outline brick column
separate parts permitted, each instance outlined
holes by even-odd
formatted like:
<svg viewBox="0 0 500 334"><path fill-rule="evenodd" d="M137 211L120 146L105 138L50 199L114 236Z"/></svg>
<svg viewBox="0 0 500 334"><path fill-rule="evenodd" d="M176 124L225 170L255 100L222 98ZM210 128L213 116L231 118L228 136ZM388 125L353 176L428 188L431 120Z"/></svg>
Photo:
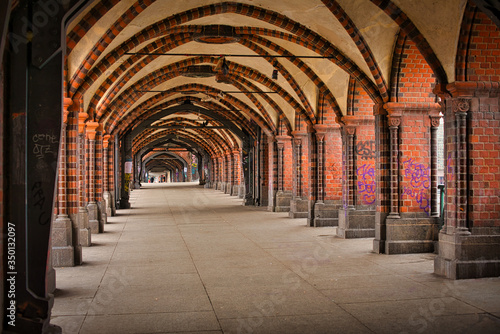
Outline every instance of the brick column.
<svg viewBox="0 0 500 334"><path fill-rule="evenodd" d="M437 115L430 115L431 121L431 217L439 217L438 198L437 187L438 189L438 177L437 173L438 167L437 151L438 147L437 132L440 122L441 116Z"/></svg>
<svg viewBox="0 0 500 334"><path fill-rule="evenodd" d="M240 185L241 179L241 171L239 159L240 159L240 154L241 154L239 149L236 149L232 151L233 171L233 186L231 191L231 195L234 196L238 196L239 192Z"/></svg>
<svg viewBox="0 0 500 334"><path fill-rule="evenodd" d="M231 158L231 152L227 152L225 156L226 167L227 173L226 185L224 191L227 194L231 194L231 191L233 183L234 183L233 178L232 168L233 164Z"/></svg>
<svg viewBox="0 0 500 334"><path fill-rule="evenodd" d="M324 199L324 163L325 159L324 152L324 144L327 127L326 125L317 124L314 127L316 131L317 158L317 202L323 203Z"/></svg>
<svg viewBox="0 0 500 334"><path fill-rule="evenodd" d="M304 183L303 172L303 164L302 160L304 149L308 149L308 147L303 148L303 144L307 142L307 132L294 131L292 132L293 138L293 174L292 172L293 182L292 199L290 202L289 218L307 218L309 214L309 202L307 198L304 194L303 181Z"/></svg>
<svg viewBox="0 0 500 334"><path fill-rule="evenodd" d="M111 136L108 134L103 136L103 197L105 208L106 216L112 216L113 212L112 207L113 202L113 198L112 194L109 190L109 170L110 170L109 166L112 162L109 161L109 147Z"/></svg>
<svg viewBox="0 0 500 334"><path fill-rule="evenodd" d="M79 169L79 200L78 223L79 231L78 238L80 245L86 247L91 246L91 233L89 225L89 220L85 197L85 187L86 185L85 180L86 176L85 169L85 121L88 117L87 113L80 112L78 115L79 120L78 127L78 137Z"/></svg>
<svg viewBox="0 0 500 334"><path fill-rule="evenodd" d="M398 133L399 127L401 123L401 115L389 115L388 119L389 123L390 137L390 194L390 209L389 218L400 218L399 213L399 140Z"/></svg>
<svg viewBox="0 0 500 334"><path fill-rule="evenodd" d="M87 207L89 218L89 226L91 230L91 233L101 233L100 226L98 216L98 207L95 198L95 150L96 130L100 124L97 122L87 122L87 129L86 133L89 141L89 155L88 159L89 163L88 169L89 175L89 183L88 187L89 191L88 197L89 201Z"/></svg>
<svg viewBox="0 0 500 334"><path fill-rule="evenodd" d="M66 137L69 109L72 103L72 99L64 98L63 122L61 132L59 161L58 195L58 215L52 227L51 239L52 251L51 250L52 264L55 267L66 267L82 264L82 256L81 247L78 243L78 233L73 234L73 223L68 215L67 206L67 146Z"/></svg>
<svg viewBox="0 0 500 334"><path fill-rule="evenodd" d="M286 157L290 152L286 151L291 149L291 137L285 135L283 136L276 136L277 150L278 155L277 164L277 183L278 181L275 203L274 211L279 212L290 212L290 202L292 198L292 186L287 182L291 181L291 175L287 175L286 171L291 170L292 159L287 159Z"/></svg>
<svg viewBox="0 0 500 334"><path fill-rule="evenodd" d="M346 194L345 199L348 201L343 205L348 209L354 209L355 201L354 168L355 170L354 161L354 154L355 142L354 138L356 133L356 126L350 125L345 127L344 131L345 139L345 161L343 162L345 165L345 190Z"/></svg>
<svg viewBox="0 0 500 334"><path fill-rule="evenodd" d="M434 273L454 279L463 279L500 276L500 153L500 119L499 115L500 97L500 84L496 82L456 82L446 86L446 92L440 94L445 103L445 157L447 157L447 165L445 169L445 210L444 225L439 234L439 254L435 259Z"/></svg>

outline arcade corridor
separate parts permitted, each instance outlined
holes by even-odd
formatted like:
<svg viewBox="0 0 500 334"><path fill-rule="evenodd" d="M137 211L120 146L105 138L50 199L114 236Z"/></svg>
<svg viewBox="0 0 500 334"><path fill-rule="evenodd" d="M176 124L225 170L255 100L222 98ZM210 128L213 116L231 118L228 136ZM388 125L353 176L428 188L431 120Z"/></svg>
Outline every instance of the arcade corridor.
<svg viewBox="0 0 500 334"><path fill-rule="evenodd" d="M110 220L105 233L96 235L93 246L85 251L83 266L56 269L58 288L55 293L52 323L60 325L65 333L207 333L317 334L346 333L498 333L500 329L500 278L454 281L433 275L433 254L414 254L386 257L371 253L371 239L342 239L335 236L334 226L312 229L305 227L305 219L290 220L285 214L271 213L256 207L243 207L238 200L220 192L202 188L194 183L182 184L153 184L132 192L131 201L133 209L121 210Z"/></svg>
<svg viewBox="0 0 500 334"><path fill-rule="evenodd" d="M491 0L1 0L0 9L0 195L2 288L0 333L60 333L56 324L82 325L82 331L92 333L112 324L128 331L137 323L142 332L210 330L232 332L247 318L264 333L280 328L304 333L321 326L357 331L433 330L474 325L491 328L499 311L492 298L499 299L500 255L500 1ZM379 322L379 315L395 317L395 322ZM266 321L256 316L262 306ZM54 291L58 302L53 310Z"/></svg>

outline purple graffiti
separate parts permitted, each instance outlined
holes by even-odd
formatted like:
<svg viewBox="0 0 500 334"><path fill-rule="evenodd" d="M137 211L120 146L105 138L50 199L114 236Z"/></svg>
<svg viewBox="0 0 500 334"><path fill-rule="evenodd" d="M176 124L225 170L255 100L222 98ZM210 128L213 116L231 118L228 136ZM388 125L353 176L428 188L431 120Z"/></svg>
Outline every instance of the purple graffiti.
<svg viewBox="0 0 500 334"><path fill-rule="evenodd" d="M410 179L410 183L412 187L416 188L420 188L429 189L430 185L430 168L422 164L415 162L413 158L405 161L402 164L405 169L404 174L406 178Z"/></svg>
<svg viewBox="0 0 500 334"><path fill-rule="evenodd" d="M430 187L430 168L425 166L424 164L418 163L412 158L401 163L404 169L404 177L410 181L411 187L403 187L402 190L401 196L406 195L416 200L420 208L429 215L430 211L430 199L428 194L428 190Z"/></svg>
<svg viewBox="0 0 500 334"><path fill-rule="evenodd" d="M423 211L429 215L430 209L430 200L428 195L428 191L425 190L427 189L416 189L409 187L403 187L401 196L406 195L416 200L419 205L420 209L425 210Z"/></svg>
<svg viewBox="0 0 500 334"><path fill-rule="evenodd" d="M358 181L357 180L358 193L363 196L361 197L363 201L366 205L371 205L375 203L376 198L375 191L376 193L375 170L373 165L367 164L363 164L357 169L357 173Z"/></svg>

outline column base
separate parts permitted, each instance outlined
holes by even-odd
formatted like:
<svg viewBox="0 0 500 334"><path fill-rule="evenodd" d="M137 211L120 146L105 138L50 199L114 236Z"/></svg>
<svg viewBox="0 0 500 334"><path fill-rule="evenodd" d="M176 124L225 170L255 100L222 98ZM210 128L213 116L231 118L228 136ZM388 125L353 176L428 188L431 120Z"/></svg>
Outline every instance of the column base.
<svg viewBox="0 0 500 334"><path fill-rule="evenodd" d="M79 244L83 247L87 247L91 246L91 232L88 223L88 212L86 208L85 207L81 207L79 208L78 217L78 224L79 228L78 235L78 240Z"/></svg>
<svg viewBox="0 0 500 334"><path fill-rule="evenodd" d="M371 238L375 237L375 210L361 210L357 209L353 210L345 209L340 209L338 216L338 223L337 236L343 238L347 239L352 238Z"/></svg>
<svg viewBox="0 0 500 334"><path fill-rule="evenodd" d="M234 184L231 189L231 191L230 195L233 196L238 196L239 192L239 187L241 187L237 184Z"/></svg>
<svg viewBox="0 0 500 334"><path fill-rule="evenodd" d="M238 198L240 199L244 199L245 195L245 187L244 185L240 185L238 188Z"/></svg>
<svg viewBox="0 0 500 334"><path fill-rule="evenodd" d="M231 194L232 189L232 185L231 183L227 183L225 184L224 193L227 194Z"/></svg>
<svg viewBox="0 0 500 334"><path fill-rule="evenodd" d="M500 276L500 228L495 234L485 235L478 235L467 233L462 233L455 231L449 234L442 231L439 235L439 253L434 262L434 273L452 279L467 279L487 277L496 277Z"/></svg>
<svg viewBox="0 0 500 334"><path fill-rule="evenodd" d="M106 205L105 201L102 201L97 203L98 204L99 216L99 229L100 233L103 233L105 224L107 224L107 215L105 209L105 205Z"/></svg>
<svg viewBox="0 0 500 334"><path fill-rule="evenodd" d="M72 223L70 219L67 215L59 215L52 225L51 240L52 245L51 254L52 267L71 267L75 265L74 258L75 258L74 254L73 239Z"/></svg>
<svg viewBox="0 0 500 334"><path fill-rule="evenodd" d="M276 194L274 212L289 212L290 210L290 203L292 199L292 192L278 191Z"/></svg>
<svg viewBox="0 0 500 334"><path fill-rule="evenodd" d="M106 216L113 216L114 214L112 206L114 202L113 203L113 198L111 193L109 192L104 192L103 194L103 198L104 206L105 210L102 211L106 213Z"/></svg>
<svg viewBox="0 0 500 334"><path fill-rule="evenodd" d="M135 181L134 184L134 189L140 189L141 185L142 184L138 181Z"/></svg>
<svg viewBox="0 0 500 334"><path fill-rule="evenodd" d="M323 202L318 202L314 203L314 216L308 217L308 226L315 227L338 226L338 214L339 210L342 206L341 204L334 201L325 201Z"/></svg>
<svg viewBox="0 0 500 334"><path fill-rule="evenodd" d="M293 219L298 218L308 218L309 214L309 201L298 198L290 200L290 204L289 217Z"/></svg>
<svg viewBox="0 0 500 334"><path fill-rule="evenodd" d="M434 252L434 245L438 238L438 220L433 217L420 217L420 214L400 214L401 218L397 219L393 218L389 215L386 220L385 225L386 229L385 254L399 254L422 253L430 253Z"/></svg>
<svg viewBox="0 0 500 334"><path fill-rule="evenodd" d="M87 207L89 220L88 225L90 229L92 234L95 234L100 233L100 230L98 214L98 207L96 202L90 202Z"/></svg>

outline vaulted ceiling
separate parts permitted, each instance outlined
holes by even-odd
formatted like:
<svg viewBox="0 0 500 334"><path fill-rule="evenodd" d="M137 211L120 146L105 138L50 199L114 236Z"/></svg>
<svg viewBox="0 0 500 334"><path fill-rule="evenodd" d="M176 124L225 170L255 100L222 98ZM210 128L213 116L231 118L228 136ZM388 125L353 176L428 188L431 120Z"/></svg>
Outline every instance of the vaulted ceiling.
<svg viewBox="0 0 500 334"><path fill-rule="evenodd" d="M355 81L376 104L389 101L392 61L395 42L401 29L413 40L441 83L454 82L456 49L465 0L383 0L244 0L236 2L223 2L212 0L173 1L169 0L109 0L90 2L71 23L67 31L67 50L66 77L69 97L82 101L82 110L103 124L106 133L123 135L136 129L134 143L137 150L162 136L173 136L194 143L209 152L242 146L242 133L254 137L257 127L267 134L276 134L281 128L291 132L301 126L319 123L320 106L325 100L330 111L339 118L346 115L349 83Z"/></svg>

